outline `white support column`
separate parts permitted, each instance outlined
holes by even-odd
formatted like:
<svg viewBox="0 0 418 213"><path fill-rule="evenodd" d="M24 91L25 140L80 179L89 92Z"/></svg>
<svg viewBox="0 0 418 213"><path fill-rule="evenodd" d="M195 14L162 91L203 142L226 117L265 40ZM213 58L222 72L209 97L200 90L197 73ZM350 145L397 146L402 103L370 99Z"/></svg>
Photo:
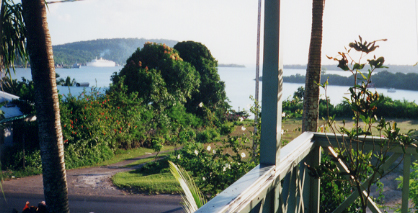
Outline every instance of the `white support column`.
<svg viewBox="0 0 418 213"><path fill-rule="evenodd" d="M283 81L282 77L283 73L283 68L280 51L280 0L265 0L264 27L264 42L263 65L262 104L262 120L261 131L260 154L260 162L261 166L268 165L278 165L280 161L281 135L282 94L282 89ZM279 200L281 189L281 185L278 183L272 191L267 195L263 210L263 212L278 212L279 208Z"/></svg>
<svg viewBox="0 0 418 213"><path fill-rule="evenodd" d="M402 213L406 213L410 211L408 211L409 191L409 187L410 173L411 155L412 154L404 154L403 171L403 178L402 197L402 206L401 211Z"/></svg>
<svg viewBox="0 0 418 213"><path fill-rule="evenodd" d="M280 160L279 156L280 152L281 126L282 102L282 89L283 81L282 76L283 72L283 68L280 51L280 0L265 0L265 7L264 36L263 73L262 96L262 120L261 133L260 156L260 163L268 165L277 165Z"/></svg>

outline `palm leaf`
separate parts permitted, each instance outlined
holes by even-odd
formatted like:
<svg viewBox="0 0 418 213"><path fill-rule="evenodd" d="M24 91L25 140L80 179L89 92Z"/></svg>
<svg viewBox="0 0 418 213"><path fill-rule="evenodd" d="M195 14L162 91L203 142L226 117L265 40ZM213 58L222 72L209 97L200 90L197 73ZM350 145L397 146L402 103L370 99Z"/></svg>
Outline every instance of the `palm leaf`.
<svg viewBox="0 0 418 213"><path fill-rule="evenodd" d="M200 188L197 188L193 180L186 171L182 168L176 165L172 162L168 161L170 165L170 170L173 175L175 178L179 183L183 190L183 194L182 196L183 202L183 206L184 210L188 213L192 213L202 206L206 203L206 201L199 189Z"/></svg>

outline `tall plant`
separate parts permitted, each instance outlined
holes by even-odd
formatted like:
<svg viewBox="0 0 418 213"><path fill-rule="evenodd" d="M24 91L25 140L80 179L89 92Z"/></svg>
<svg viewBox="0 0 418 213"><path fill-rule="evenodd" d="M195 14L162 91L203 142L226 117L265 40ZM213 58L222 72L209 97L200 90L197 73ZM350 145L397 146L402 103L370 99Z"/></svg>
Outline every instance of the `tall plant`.
<svg viewBox="0 0 418 213"><path fill-rule="evenodd" d="M351 188L359 192L361 211L365 213L370 199L370 192L371 186L384 176L390 172L383 168L389 157L392 145L398 144L403 147L416 144L416 140L410 139L411 131L406 134L401 134L395 123L386 122L383 118L379 120L376 115L377 106L382 100L378 93L368 90L368 86L371 81L372 74L376 69L385 68L384 63L384 57L373 57L364 62L365 58L379 47L376 43L380 40L371 42L363 41L359 36L359 41L355 41L349 44L349 49L345 48L345 52L339 52L337 57L327 57L338 62L338 67L345 71L351 72L354 76L354 85L349 88L350 94L350 98L345 98L350 106L354 114L354 128L349 129L344 126L337 126L333 116L328 116L327 122L329 130L336 136L343 135L342 139L337 140L337 147L330 146L328 151L330 155L331 161L337 163L325 163L314 169L314 174L320 177L325 177L331 180L346 181L350 184ZM372 136L374 127L378 130L378 134L386 139L382 142L374 142L372 150L366 152L365 148L367 136ZM360 54L359 60L355 61L350 54L351 49ZM360 72L366 65L370 66L366 75ZM320 86L326 89L328 82L326 82Z"/></svg>
<svg viewBox="0 0 418 213"><path fill-rule="evenodd" d="M196 185L194 181L184 169L170 161L168 161L170 166L170 171L175 178L179 183L182 188L184 196L183 194L182 196L183 202L183 206L184 210L188 213L192 213L196 211L197 211L197 209L201 207L207 202L203 195L199 189Z"/></svg>
<svg viewBox="0 0 418 213"><path fill-rule="evenodd" d="M69 212L68 194L64 156L63 138L60 118L60 114L56 84L54 63L51 39L48 27L45 0L23 0L22 5L23 9L22 12L27 30L27 46L31 62L31 69L33 81L35 85L35 102L37 115L37 119L39 126L39 137L42 162L44 193L46 202L48 206L49 212L58 212L62 213Z"/></svg>

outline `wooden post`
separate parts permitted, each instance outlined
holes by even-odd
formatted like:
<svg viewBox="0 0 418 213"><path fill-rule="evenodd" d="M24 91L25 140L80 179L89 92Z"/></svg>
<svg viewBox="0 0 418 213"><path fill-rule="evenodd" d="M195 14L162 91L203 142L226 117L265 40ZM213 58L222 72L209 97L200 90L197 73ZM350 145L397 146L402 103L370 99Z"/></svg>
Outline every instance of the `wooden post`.
<svg viewBox="0 0 418 213"><path fill-rule="evenodd" d="M262 90L262 122L261 131L260 154L260 162L261 166L266 165L278 165L280 161L281 135L282 93L282 87L283 81L282 76L283 72L283 68L280 51L280 0L265 0L264 27L263 79ZM281 190L281 184L277 183L273 191L266 196L265 204L263 208L263 212L277 212L279 208L279 198Z"/></svg>
<svg viewBox="0 0 418 213"><path fill-rule="evenodd" d="M277 165L280 160L279 156L280 152L281 126L282 102L282 86L283 82L282 75L283 73L281 55L279 49L280 7L280 0L265 0L265 15L264 38L264 49L263 72L262 97L262 119L261 134L260 157L260 163L268 165Z"/></svg>
<svg viewBox="0 0 418 213"><path fill-rule="evenodd" d="M410 169L411 159L411 155L409 154L404 154L403 171L403 179L402 198L402 213L406 213L408 212L409 190Z"/></svg>

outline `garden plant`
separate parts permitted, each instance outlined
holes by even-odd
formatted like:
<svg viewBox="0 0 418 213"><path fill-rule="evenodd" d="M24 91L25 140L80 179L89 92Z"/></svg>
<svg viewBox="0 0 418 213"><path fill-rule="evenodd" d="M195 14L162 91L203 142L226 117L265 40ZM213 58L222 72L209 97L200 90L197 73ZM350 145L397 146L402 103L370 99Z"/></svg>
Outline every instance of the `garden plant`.
<svg viewBox="0 0 418 213"><path fill-rule="evenodd" d="M412 131L405 133L401 133L396 123L386 122L384 118L378 119L376 115L379 103L383 100L377 92L373 92L368 89L368 85L371 81L373 72L377 69L385 67L383 57L375 58L377 57L368 58L366 63L363 60L378 47L377 41L370 42L364 41L359 36L359 41L355 41L349 44L349 49L345 48L345 52L339 52L337 57L327 57L338 62L338 67L345 71L351 72L354 76L354 82L353 86L349 88L350 98L346 98L346 103L353 112L354 127L350 128L336 125L335 116L328 115L326 120L327 124L326 128L330 131L332 135L336 136L337 142L337 146L330 146L327 151L328 156L319 167L311 168L311 175L322 179L322 184L332 188L336 186L341 194L348 194L352 191L357 191L359 195L358 203L347 210L355 212L365 212L370 198L371 186L376 183L384 176L388 174L391 170L384 170L383 168L390 155L391 148L396 145L401 147L412 146L416 146L417 141L411 137ZM330 212L330 205L322 203L336 200L335 194L324 196L325 200L321 198L321 212ZM367 137L384 138L383 142L373 142L373 150L365 150L366 141ZM353 49L359 56L359 60L353 60L350 54ZM366 65L370 66L367 76L360 72ZM372 136L372 129L375 128L379 131L379 136ZM327 81L323 84L318 84L326 90ZM337 139L338 135L343 135L342 139ZM333 204L334 208L340 204ZM329 103L327 99L325 103Z"/></svg>

